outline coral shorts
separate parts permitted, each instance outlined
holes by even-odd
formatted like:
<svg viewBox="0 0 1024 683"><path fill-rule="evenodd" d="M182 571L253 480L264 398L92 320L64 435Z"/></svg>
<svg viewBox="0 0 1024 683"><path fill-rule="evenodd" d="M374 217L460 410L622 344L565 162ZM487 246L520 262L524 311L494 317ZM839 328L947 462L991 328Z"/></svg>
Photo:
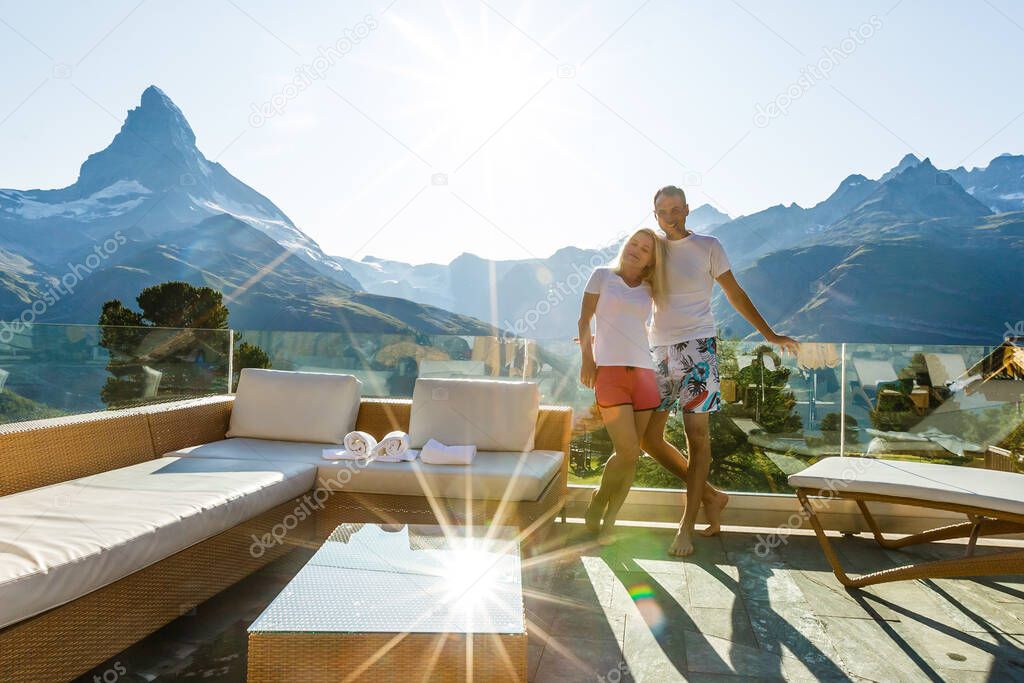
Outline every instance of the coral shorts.
<svg viewBox="0 0 1024 683"><path fill-rule="evenodd" d="M656 373L651 369L628 366L598 366L595 387L596 400L600 407L610 407L624 405L631 405L635 411L652 410L658 407L661 401Z"/></svg>

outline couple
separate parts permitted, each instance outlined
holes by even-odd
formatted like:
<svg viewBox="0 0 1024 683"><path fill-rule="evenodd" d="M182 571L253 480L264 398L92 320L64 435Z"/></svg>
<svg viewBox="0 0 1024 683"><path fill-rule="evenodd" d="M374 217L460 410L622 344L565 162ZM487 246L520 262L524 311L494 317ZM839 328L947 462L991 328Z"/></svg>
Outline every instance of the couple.
<svg viewBox="0 0 1024 683"><path fill-rule="evenodd" d="M579 323L579 336L582 355L581 383L595 390L596 401L615 449L585 514L586 526L603 543L612 542L615 519L630 489L641 452L647 452L669 471L686 482L686 507L669 554L683 557L692 553L695 518L702 503L709 526L703 533L709 536L719 532L722 511L730 498L706 482L711 461L709 415L720 408L715 322L711 310L712 286L717 280L730 303L767 341L795 354L797 341L773 332L735 279L722 246L715 237L693 233L685 227L689 211L684 191L668 185L654 195L654 211L665 238L646 228L638 230L622 245L616 265L596 269L585 287ZM664 438L669 412L678 401L682 410L689 459ZM590 321L596 316L596 335L592 337Z"/></svg>

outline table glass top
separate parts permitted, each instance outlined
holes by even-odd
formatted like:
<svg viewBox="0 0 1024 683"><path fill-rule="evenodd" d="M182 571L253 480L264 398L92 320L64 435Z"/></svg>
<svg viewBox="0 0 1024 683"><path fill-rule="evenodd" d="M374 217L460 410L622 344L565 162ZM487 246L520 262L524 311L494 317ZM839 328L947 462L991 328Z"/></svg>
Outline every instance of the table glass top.
<svg viewBox="0 0 1024 683"><path fill-rule="evenodd" d="M342 524L248 629L252 632L317 632L358 633L364 632L419 633L525 633L518 534L514 527L449 527L415 525Z"/></svg>

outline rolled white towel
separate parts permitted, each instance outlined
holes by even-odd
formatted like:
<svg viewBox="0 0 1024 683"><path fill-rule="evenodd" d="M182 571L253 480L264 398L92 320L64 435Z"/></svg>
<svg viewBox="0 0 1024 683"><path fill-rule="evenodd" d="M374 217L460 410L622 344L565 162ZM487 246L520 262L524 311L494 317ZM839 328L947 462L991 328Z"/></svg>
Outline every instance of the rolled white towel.
<svg viewBox="0 0 1024 683"><path fill-rule="evenodd" d="M420 452L420 459L426 464L451 465L470 465L475 456L476 452L476 445L456 445L448 446L430 438Z"/></svg>
<svg viewBox="0 0 1024 683"><path fill-rule="evenodd" d="M322 454L322 458L326 460L366 460L365 456L360 455L343 448L324 448Z"/></svg>
<svg viewBox="0 0 1024 683"><path fill-rule="evenodd" d="M408 434L402 431L392 431L380 440L377 445L373 450L373 456L375 461L386 462L400 462L415 459L416 455L415 451L410 452L409 447L410 443Z"/></svg>
<svg viewBox="0 0 1024 683"><path fill-rule="evenodd" d="M350 431L343 439L345 450L356 455L358 459L369 458L377 444L377 440L369 433L362 431Z"/></svg>

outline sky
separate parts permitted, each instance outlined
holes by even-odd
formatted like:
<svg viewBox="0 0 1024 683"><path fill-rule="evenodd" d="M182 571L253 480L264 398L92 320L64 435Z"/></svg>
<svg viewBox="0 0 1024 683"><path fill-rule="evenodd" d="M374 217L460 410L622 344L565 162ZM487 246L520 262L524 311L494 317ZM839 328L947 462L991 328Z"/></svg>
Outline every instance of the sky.
<svg viewBox="0 0 1024 683"><path fill-rule="evenodd" d="M1024 92L1017 81L1024 68L1024 8L1007 0L845 2L705 1L552 2L368 0L293 3L234 0L39 2L0 1L0 188L59 188L74 182L83 159L107 145L149 84L156 84L172 98L190 122L202 153L272 200L328 253L358 259L366 255L411 262L447 262L465 251L492 258L546 257L561 246L600 246L641 225L654 225L649 206L654 190L665 184L682 185L693 208L707 202L735 217L782 203L808 206L827 197L851 172L877 178L907 153L930 157L939 168L983 166L1000 152L1024 153Z"/></svg>

